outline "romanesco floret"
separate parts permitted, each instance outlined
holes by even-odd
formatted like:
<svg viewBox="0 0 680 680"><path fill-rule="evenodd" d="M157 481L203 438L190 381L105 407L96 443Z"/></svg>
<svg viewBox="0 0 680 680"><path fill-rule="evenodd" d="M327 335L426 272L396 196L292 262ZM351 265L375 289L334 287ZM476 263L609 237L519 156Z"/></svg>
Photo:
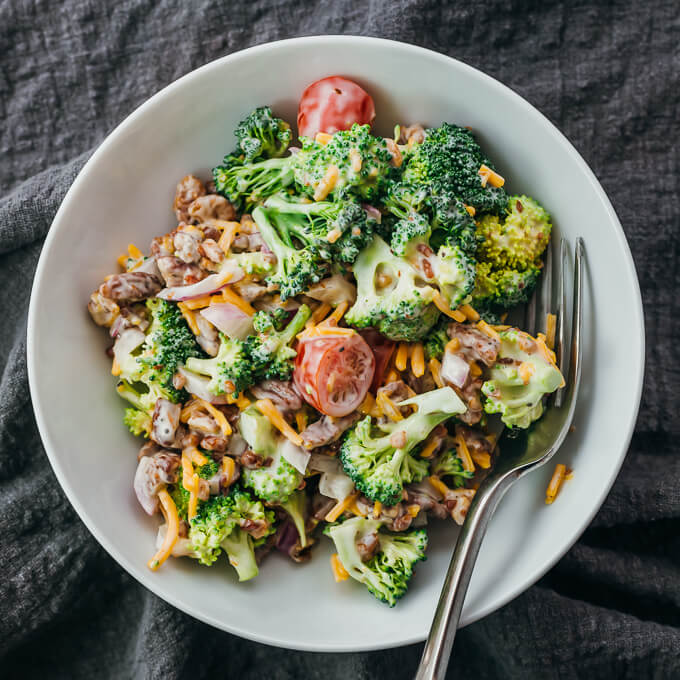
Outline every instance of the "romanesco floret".
<svg viewBox="0 0 680 680"><path fill-rule="evenodd" d="M250 363L243 342L236 339L231 339L220 332L220 345L216 356L208 359L189 358L186 362L186 368L194 373L210 377L207 388L213 395L223 395L229 393L235 396L254 383Z"/></svg>
<svg viewBox="0 0 680 680"><path fill-rule="evenodd" d="M537 284L541 271L537 266L531 265L524 271L520 271L509 269L493 270L489 263L483 262L477 264L475 285L472 295L472 306L479 312L488 312L496 314L524 303L528 302Z"/></svg>
<svg viewBox="0 0 680 680"><path fill-rule="evenodd" d="M272 158L278 158L285 153L291 140L291 132L290 125L281 119L274 116L269 106L256 108L235 128L235 134L240 149L244 155L246 161L249 162L259 157Z"/></svg>
<svg viewBox="0 0 680 680"><path fill-rule="evenodd" d="M359 422L345 437L340 450L340 458L345 471L360 491L371 500L380 502L389 507L400 500L404 483L421 481L428 471L428 462L414 457L411 452L418 443L422 442L437 425L466 410L465 405L449 386L418 395L399 403L399 407L412 405L418 410L402 420L380 424L368 416ZM403 445L397 448L394 442L401 438Z"/></svg>
<svg viewBox="0 0 680 680"><path fill-rule="evenodd" d="M302 138L302 149L294 157L294 173L297 185L302 192L318 197L321 189L322 197L331 196L334 200L352 195L367 201L375 201L383 192L386 180L392 175L391 156L384 139L370 134L370 126L354 124L351 129L336 132L326 144L307 138ZM328 183L330 189L323 191L324 183Z"/></svg>
<svg viewBox="0 0 680 680"><path fill-rule="evenodd" d="M375 327L386 337L396 340L416 341L422 339L437 320L439 312L432 303L436 290L431 286L426 284L417 270L405 260L395 256L385 242L376 235L371 244L361 252L354 265L354 274L357 281L357 300L344 317L347 323L358 328Z"/></svg>
<svg viewBox="0 0 680 680"><path fill-rule="evenodd" d="M543 414L542 398L558 389L564 382L561 373L554 362L554 356L544 343L517 329L513 328L500 332L501 342L497 363L489 370L489 379L482 386L482 392L485 397L484 410L490 414L499 413L504 424L510 427L526 428Z"/></svg>
<svg viewBox="0 0 680 680"><path fill-rule="evenodd" d="M381 530L382 523L377 520L355 517L330 527L327 532L334 542L340 562L352 578L364 584L375 597L392 607L406 592L416 563L426 559L427 535L424 529L417 529L397 534L388 533ZM377 534L379 545L377 552L369 561L363 562L357 548L357 542L369 534Z"/></svg>
<svg viewBox="0 0 680 680"><path fill-rule="evenodd" d="M549 214L532 198L525 196L513 196L508 199L506 208L501 217L489 215L483 216L478 223L478 235L480 239L478 250L478 256L481 261L489 262L495 270L513 269L522 271L533 266L543 253L549 241L552 226Z"/></svg>

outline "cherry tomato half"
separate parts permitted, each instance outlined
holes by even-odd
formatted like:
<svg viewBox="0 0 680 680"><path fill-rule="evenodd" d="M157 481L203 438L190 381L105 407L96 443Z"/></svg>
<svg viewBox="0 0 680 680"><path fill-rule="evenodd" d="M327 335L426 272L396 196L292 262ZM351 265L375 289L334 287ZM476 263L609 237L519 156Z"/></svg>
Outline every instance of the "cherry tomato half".
<svg viewBox="0 0 680 680"><path fill-rule="evenodd" d="M340 76L330 76L314 82L306 88L300 100L297 120L299 136L313 137L319 132L333 133L339 130L349 130L354 123L362 124L370 124L375 117L375 108L371 96L356 83Z"/></svg>
<svg viewBox="0 0 680 680"><path fill-rule="evenodd" d="M348 335L331 335L301 340L297 348L293 378L299 392L308 403L324 414L335 417L342 417L354 411L364 400L374 376L375 360L373 353L363 338L359 334Z"/></svg>
<svg viewBox="0 0 680 680"><path fill-rule="evenodd" d="M383 384L384 376L395 348L396 344L394 341L390 340L371 327L370 328L360 330L359 332L372 350L375 358L375 368L373 380L369 388L371 392L375 393L379 387Z"/></svg>

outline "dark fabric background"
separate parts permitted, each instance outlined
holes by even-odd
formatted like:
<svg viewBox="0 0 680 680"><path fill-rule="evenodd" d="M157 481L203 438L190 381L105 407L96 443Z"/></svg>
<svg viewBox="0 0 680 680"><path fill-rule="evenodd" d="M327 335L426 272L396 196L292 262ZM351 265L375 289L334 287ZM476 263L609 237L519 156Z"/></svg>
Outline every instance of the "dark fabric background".
<svg viewBox="0 0 680 680"><path fill-rule="evenodd" d="M162 86L208 61L247 46L290 36L329 33L376 35L416 43L456 57L505 82L546 114L573 142L601 180L620 217L634 255L643 292L647 329L647 377L638 425L622 474L590 528L553 570L514 602L459 633L452 665L457 678L680 678L680 461L678 457L678 365L671 355L679 331L680 170L677 146L680 132L680 11L677 0L626 3L470 0L451 4L429 0L186 2L5 0L0 2L0 320L0 676L25 678L295 678L411 678L419 658L421 645L384 652L340 655L294 653L244 641L197 622L149 594L118 567L88 533L59 488L42 449L33 418L26 376L25 351L26 312L31 280L44 237L61 199L87 156L118 122Z"/></svg>

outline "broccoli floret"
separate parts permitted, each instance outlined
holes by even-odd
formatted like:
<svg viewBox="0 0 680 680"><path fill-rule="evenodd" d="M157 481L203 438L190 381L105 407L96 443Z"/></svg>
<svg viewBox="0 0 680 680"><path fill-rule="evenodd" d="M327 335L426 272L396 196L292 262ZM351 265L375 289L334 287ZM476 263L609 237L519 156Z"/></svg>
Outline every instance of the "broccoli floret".
<svg viewBox="0 0 680 680"><path fill-rule="evenodd" d="M172 395L161 387L161 385L151 380L144 382L141 380L131 383L125 380L120 380L117 384L116 389L119 395L128 402L135 408L151 417L157 400L160 398L171 400Z"/></svg>
<svg viewBox="0 0 680 680"><path fill-rule="evenodd" d="M385 242L376 235L371 244L361 252L354 265L354 274L357 281L357 300L345 316L345 322L358 328L375 327L384 335L391 339L413 341L421 340L438 319L439 312L432 302L436 290L424 283L418 271L406 261L395 256Z"/></svg>
<svg viewBox="0 0 680 680"><path fill-rule="evenodd" d="M243 270L246 275L263 278L273 273L276 268L272 257L261 251L255 251L251 252L230 253L224 262L227 266L231 263Z"/></svg>
<svg viewBox="0 0 680 680"><path fill-rule="evenodd" d="M302 490L297 490L292 493L285 502L280 504L292 520L298 532L300 539L300 548L306 548L309 543L305 527L306 521L307 505L308 499L306 493Z"/></svg>
<svg viewBox="0 0 680 680"><path fill-rule="evenodd" d="M267 379L289 380L293 371L293 360L297 353L290 346L297 334L301 332L312 311L305 305L301 305L293 318L282 331L275 331L275 319L265 312L259 312L255 315L254 324L257 334L249 336L245 341L246 353L249 359L254 382Z"/></svg>
<svg viewBox="0 0 680 680"><path fill-rule="evenodd" d="M275 272L266 279L268 283L279 286L281 300L285 300L304 291L322 279L326 272L326 264L323 256L317 248L319 239L304 231L304 223L300 220L283 220L277 212L266 211L260 206L253 211L253 217L258 226L261 235L270 250L275 254L277 259ZM292 239L293 235L302 243L301 247L295 245ZM269 218L274 218L274 224Z"/></svg>
<svg viewBox="0 0 680 680"><path fill-rule="evenodd" d="M448 301L451 309L455 309L462 304L468 302L475 286L476 268L476 261L468 255L457 245L442 245L439 250L434 261L434 275L442 294Z"/></svg>
<svg viewBox="0 0 680 680"><path fill-rule="evenodd" d="M220 333L220 344L217 355L209 359L199 359L191 357L186 362L186 367L189 371L212 378L206 387L212 394L219 395L230 393L235 396L254 383L249 359L243 342L235 339L231 339Z"/></svg>
<svg viewBox="0 0 680 680"><path fill-rule="evenodd" d="M268 311L261 311L256 313L253 317L253 325L255 330L259 333L268 333L273 331L282 331L287 325L290 315L289 311L281 307Z"/></svg>
<svg viewBox="0 0 680 680"><path fill-rule="evenodd" d="M149 438L152 426L152 417L148 412L140 410L136 408L126 408L125 410L123 419L124 423L131 433L136 436L144 436L145 438Z"/></svg>
<svg viewBox="0 0 680 680"><path fill-rule="evenodd" d="M264 203L271 220L273 213L279 213L282 220L303 223L298 229L310 233L316 241L315 246L321 255L326 259L349 264L353 263L361 250L370 242L373 232L374 220L368 219L365 210L352 200L340 199L334 202L329 201L305 202L287 200L285 196L278 195L270 198ZM292 235L300 238L293 226ZM305 243L310 244L311 239Z"/></svg>
<svg viewBox="0 0 680 680"><path fill-rule="evenodd" d="M260 157L277 158L285 153L291 140L291 132L290 125L281 119L274 117L270 108L266 106L257 108L241 121L235 130L235 134L240 149L243 153L246 161L250 162Z"/></svg>
<svg viewBox="0 0 680 680"><path fill-rule="evenodd" d="M384 139L370 135L370 126L354 124L350 130L336 132L326 144L307 138L302 138L302 149L294 157L294 172L296 183L301 191L311 196L317 195L324 182L333 181L330 190L324 193L322 199L331 196L335 199L344 198L351 195L373 203L383 192L386 181L394 172L390 162L392 158Z"/></svg>
<svg viewBox="0 0 680 680"><path fill-rule="evenodd" d="M500 333L501 341L497 363L489 370L489 379L482 386L482 392L485 397L484 410L490 414L499 413L504 424L510 427L526 428L541 416L543 411L542 398L558 389L564 382L561 374L554 361L554 356L542 341L537 341L528 334L513 328Z"/></svg>
<svg viewBox="0 0 680 680"><path fill-rule="evenodd" d="M463 468L462 462L455 449L450 449L441 454L433 463L431 469L432 473L440 477L451 477L453 480L453 487L458 488L464 486L466 480L472 478L474 473Z"/></svg>
<svg viewBox="0 0 680 680"><path fill-rule="evenodd" d="M344 470L362 493L370 499L390 506L399 501L405 483L421 481L428 471L428 462L414 457L410 453L418 443L424 440L437 425L457 414L465 412L466 407L449 386L421 394L401 402L399 406L412 405L417 407L417 411L400 421L379 424L369 416L360 421L344 438L340 451L340 457ZM395 434L405 441L400 448L394 446Z"/></svg>
<svg viewBox="0 0 680 680"><path fill-rule="evenodd" d="M446 243L458 245L467 255L474 256L477 248L478 240L475 222L462 201L454 195L448 187L437 187L438 193L430 193L429 202L433 215L432 222L433 233L430 242L431 248L436 249Z"/></svg>
<svg viewBox="0 0 680 680"><path fill-rule="evenodd" d="M215 562L223 550L227 553L230 562L236 569L241 581L253 578L258 572L254 556L252 539L248 533L240 528L247 520L254 520L265 524L264 534L273 533L274 512L267 511L259 500L255 499L246 491L236 489L226 496L216 496L199 506L198 514L191 521L189 536L194 554L203 565L210 566ZM263 533L261 527L259 533Z"/></svg>
<svg viewBox="0 0 680 680"><path fill-rule="evenodd" d="M178 403L186 397L186 393L175 388L173 384L173 377L179 365L184 364L190 358L204 357L204 354L176 304L157 298L149 298L146 303L152 319L141 354L138 359L142 372L138 379L150 386L154 383L158 384L169 400Z"/></svg>
<svg viewBox="0 0 680 680"><path fill-rule="evenodd" d="M441 317L437 323L428 334L424 340L424 350L427 359L441 359L444 353L445 347L449 340L447 332L448 321L446 317Z"/></svg>
<svg viewBox="0 0 680 680"><path fill-rule="evenodd" d="M397 534L393 534L380 531L382 525L381 521L355 517L329 528L328 534L334 542L340 562L352 578L364 584L375 597L392 607L405 594L416 563L426 559L427 535L423 528ZM379 547L377 553L367 562L363 562L357 548L357 543L362 537L377 532Z"/></svg>
<svg viewBox="0 0 680 680"><path fill-rule="evenodd" d="M429 186L432 195L454 196L467 205L474 207L478 214L486 213L499 214L504 210L507 200L507 195L504 189L482 184L482 179L479 174L480 166L485 165L493 170L495 168L482 152L472 133L466 128L444 122L440 127L427 130L424 142L415 146L403 173L403 181Z"/></svg>
<svg viewBox="0 0 680 680"><path fill-rule="evenodd" d="M512 269L522 271L535 265L547 246L552 228L549 214L532 198L525 196L512 196L507 201L502 217L487 215L482 217L478 223L478 236L480 240L477 257L482 261L490 263L494 270Z"/></svg>
<svg viewBox="0 0 680 680"><path fill-rule="evenodd" d="M273 158L265 160L248 162L242 156L228 155L224 159L223 164L213 169L213 177L217 191L228 199L239 211L248 210L265 198L284 189L293 183L294 178L291 166L292 156L284 158Z"/></svg>
<svg viewBox="0 0 680 680"><path fill-rule="evenodd" d="M281 504L286 502L289 497L300 485L304 476L294 468L282 455L282 447L286 443L279 441L275 449L270 455L271 464L254 469L243 467L242 472L242 480L244 485L252 489L256 496L268 503Z"/></svg>
<svg viewBox="0 0 680 680"><path fill-rule="evenodd" d="M185 489L183 485L183 473L181 465L177 472L177 481L168 487L169 492L176 506L180 519L186 520L188 516L188 508L190 496L190 492ZM218 465L211 459L205 464L194 469L199 477L206 480L211 478L217 474L218 470ZM198 499L198 507L200 508L204 502Z"/></svg>

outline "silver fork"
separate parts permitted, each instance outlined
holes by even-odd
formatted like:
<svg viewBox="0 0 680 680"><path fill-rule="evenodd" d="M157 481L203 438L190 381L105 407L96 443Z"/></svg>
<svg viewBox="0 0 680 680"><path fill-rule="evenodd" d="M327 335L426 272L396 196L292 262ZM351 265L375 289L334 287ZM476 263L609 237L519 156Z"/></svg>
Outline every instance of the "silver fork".
<svg viewBox="0 0 680 680"><path fill-rule="evenodd" d="M573 286L573 305L570 356L566 385L551 397L544 415L530 430L519 435L506 428L499 438L500 455L492 471L480 486L474 497L459 535L415 680L444 680L464 601L476 559L490 520L503 495L517 480L549 461L563 443L573 418L581 373L582 274L584 254L584 244L582 238L577 238L575 248ZM549 249L540 293L534 295L526 313L526 330L534 335L536 327L536 316L539 294L542 310L557 309L556 352L558 364L564 375L567 351L565 343L565 266L568 256L568 243L562 238L560 245L560 253L556 264ZM556 306L550 306L553 271L557 275L558 289Z"/></svg>

